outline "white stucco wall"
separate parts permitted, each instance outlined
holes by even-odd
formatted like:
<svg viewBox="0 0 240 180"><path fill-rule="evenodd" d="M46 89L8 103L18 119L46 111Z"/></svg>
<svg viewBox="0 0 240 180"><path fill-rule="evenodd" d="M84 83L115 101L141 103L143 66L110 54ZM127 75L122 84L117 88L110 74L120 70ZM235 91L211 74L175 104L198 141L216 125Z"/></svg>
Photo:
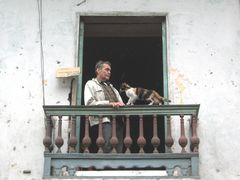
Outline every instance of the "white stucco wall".
<svg viewBox="0 0 240 180"><path fill-rule="evenodd" d="M107 13L111 14L122 13L167 13L169 84L169 94L174 104L201 104L199 118L198 134L200 138L200 180L240 180L240 161L238 160L240 149L238 137L240 133L239 109L240 89L240 0L177 0L173 1L165 0L107 0L103 1L95 0L89 0L78 6L81 0L49 0L43 2L43 40L45 87L45 103L50 105L57 104L68 104L67 97L69 90L70 79L55 79L55 70L60 67L73 67L76 60L77 28L76 13ZM0 0L0 125L1 129L0 134L0 180L18 180L38 180L42 178L43 170L43 149L42 140L44 136L44 117L42 108L43 98L41 83L41 71L39 29L38 23L39 17L37 0ZM23 170L31 170L31 174L23 174ZM173 125L174 130L178 125Z"/></svg>

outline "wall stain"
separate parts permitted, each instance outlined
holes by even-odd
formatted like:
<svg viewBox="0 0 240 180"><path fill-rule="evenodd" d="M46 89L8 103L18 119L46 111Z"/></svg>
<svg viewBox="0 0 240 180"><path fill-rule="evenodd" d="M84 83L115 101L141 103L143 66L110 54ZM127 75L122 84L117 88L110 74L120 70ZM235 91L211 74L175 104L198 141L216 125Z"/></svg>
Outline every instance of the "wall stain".
<svg viewBox="0 0 240 180"><path fill-rule="evenodd" d="M235 81L232 80L231 82L232 86L237 87L238 87L236 83L235 85Z"/></svg>
<svg viewBox="0 0 240 180"><path fill-rule="evenodd" d="M185 91L187 83L188 84L192 84L190 80L186 77L185 76L183 73L179 72L180 71L174 68L172 68L170 69L171 77L172 75L176 86L177 95L178 93L180 97L180 104L183 104L184 100L183 99L183 95Z"/></svg>
<svg viewBox="0 0 240 180"><path fill-rule="evenodd" d="M47 80L43 80L43 82L42 82L44 86L47 86L48 82Z"/></svg>
<svg viewBox="0 0 240 180"><path fill-rule="evenodd" d="M11 164L11 166L12 168L17 166L17 164L15 163L13 164Z"/></svg>
<svg viewBox="0 0 240 180"><path fill-rule="evenodd" d="M82 4L86 2L86 0L82 0L82 1L76 4L76 6L80 6Z"/></svg>

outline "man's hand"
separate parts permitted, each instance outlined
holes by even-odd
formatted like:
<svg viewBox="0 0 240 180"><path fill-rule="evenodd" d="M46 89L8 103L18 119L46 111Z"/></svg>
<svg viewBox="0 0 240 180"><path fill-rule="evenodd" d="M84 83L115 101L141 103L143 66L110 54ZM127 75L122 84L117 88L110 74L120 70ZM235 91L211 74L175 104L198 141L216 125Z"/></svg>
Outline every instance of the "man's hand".
<svg viewBox="0 0 240 180"><path fill-rule="evenodd" d="M110 105L111 103L112 107L118 107L126 105L125 104L121 102L111 102Z"/></svg>

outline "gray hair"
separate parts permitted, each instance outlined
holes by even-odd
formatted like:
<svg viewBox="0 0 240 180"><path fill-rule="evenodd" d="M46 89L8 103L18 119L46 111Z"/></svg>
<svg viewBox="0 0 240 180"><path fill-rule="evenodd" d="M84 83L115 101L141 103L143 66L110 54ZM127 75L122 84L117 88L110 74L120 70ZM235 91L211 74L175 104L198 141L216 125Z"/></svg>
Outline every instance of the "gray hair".
<svg viewBox="0 0 240 180"><path fill-rule="evenodd" d="M108 61L104 61L100 60L96 63L95 68L95 72L97 69L101 69L102 68L104 64L108 64L111 68L111 63Z"/></svg>

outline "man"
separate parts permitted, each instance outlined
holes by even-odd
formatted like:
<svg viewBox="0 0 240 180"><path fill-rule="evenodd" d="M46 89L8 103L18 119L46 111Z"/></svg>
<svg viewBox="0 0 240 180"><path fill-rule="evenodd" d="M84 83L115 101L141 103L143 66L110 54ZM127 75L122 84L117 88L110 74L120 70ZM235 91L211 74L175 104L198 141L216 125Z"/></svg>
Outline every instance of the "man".
<svg viewBox="0 0 240 180"><path fill-rule="evenodd" d="M111 74L111 63L107 61L98 61L96 64L95 68L96 74L96 78L92 78L94 79L88 81L85 85L84 92L84 99L85 105L110 105L113 107L117 107L124 106L124 104L121 97L119 93L109 82ZM111 146L110 142L111 136L111 127L112 129L111 121L110 117L103 117L103 135L105 142L104 146L103 147L103 152L106 153L111 152L112 147ZM89 119L91 128L90 132L91 132L92 143L93 151L97 150L96 149L96 145L95 143L98 133L99 117L94 116L90 116ZM123 139L123 126L122 121L118 120L116 124L117 124L117 135L119 143L118 144L116 148L118 153L122 153Z"/></svg>

